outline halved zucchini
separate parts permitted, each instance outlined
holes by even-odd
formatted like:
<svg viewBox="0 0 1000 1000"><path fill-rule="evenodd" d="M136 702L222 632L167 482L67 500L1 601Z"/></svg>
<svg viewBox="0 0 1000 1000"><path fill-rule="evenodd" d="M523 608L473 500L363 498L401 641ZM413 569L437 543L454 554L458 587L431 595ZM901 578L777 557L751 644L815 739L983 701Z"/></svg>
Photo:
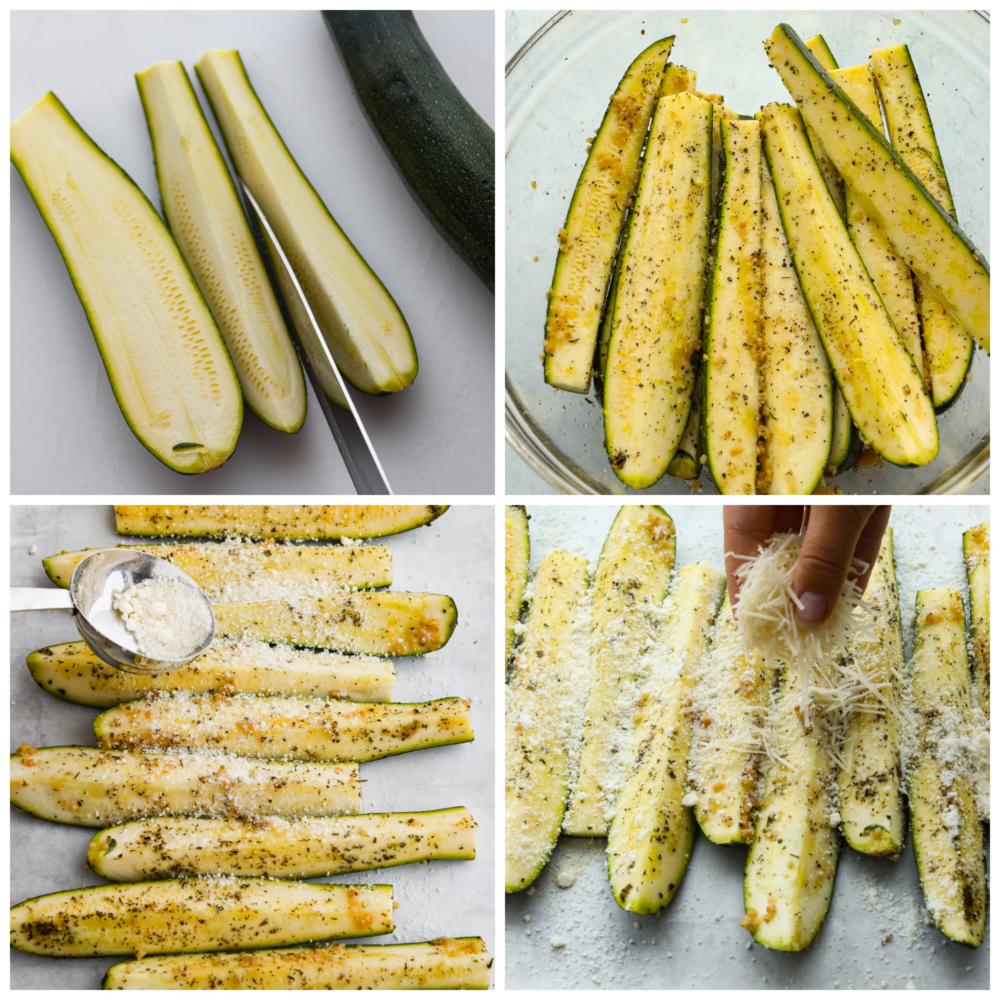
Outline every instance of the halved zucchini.
<svg viewBox="0 0 1000 1000"><path fill-rule="evenodd" d="M559 247L547 310L544 346L545 382L558 388L581 393L588 392L603 304L626 210L634 192L644 142L673 40L672 36L656 41L636 57L617 87L594 139L570 203L565 225L559 235Z"/></svg>
<svg viewBox="0 0 1000 1000"><path fill-rule="evenodd" d="M845 216L845 200L843 180L836 168L824 150L818 137L807 121L806 126L808 138L813 149L828 189L841 215ZM839 65L824 37L818 34L804 43L820 64L828 72L837 69Z"/></svg>
<svg viewBox="0 0 1000 1000"><path fill-rule="evenodd" d="M616 477L636 489L651 486L662 477L675 454L689 419L700 343L709 239L713 105L687 93L660 98L652 124L632 219L620 259L621 280L617 288L604 387L604 422L607 452Z"/></svg>
<svg viewBox="0 0 1000 1000"><path fill-rule="evenodd" d="M361 391L374 395L399 391L413 381L417 373L417 357L410 331L395 301L339 226L298 166L253 89L237 51L209 50L194 64L224 138L237 173L255 198L289 261L335 361L344 378Z"/></svg>
<svg viewBox="0 0 1000 1000"><path fill-rule="evenodd" d="M530 547L528 527L528 516L523 505L506 505L505 511L505 665L510 660L514 643L514 628L520 612L529 569Z"/></svg>
<svg viewBox="0 0 1000 1000"><path fill-rule="evenodd" d="M492 960L481 938L440 938L428 943L385 945L342 945L259 951L250 956L236 952L134 960L111 966L103 981L103 989L268 989L272 990L313 989L488 989Z"/></svg>
<svg viewBox="0 0 1000 1000"><path fill-rule="evenodd" d="M392 662L364 656L348 656L320 651L298 650L285 645L272 646L264 642L215 640L204 655L180 668L156 675L132 674L106 664L82 641L50 645L27 655L27 665L35 682L43 689L77 704L105 708L164 691L184 691L194 694L213 692L287 695L369 702L389 702L392 698L395 677Z"/></svg>
<svg viewBox="0 0 1000 1000"><path fill-rule="evenodd" d="M446 645L456 627L457 611L450 596L379 591L292 600L218 604L214 605L217 636L221 638L246 639L338 650L343 652L398 656L422 654L436 650Z"/></svg>
<svg viewBox="0 0 1000 1000"><path fill-rule="evenodd" d="M769 104L763 110L762 124L765 151L777 193L780 212L802 290L848 408L862 436L888 461L902 465L923 465L935 459L940 442L932 405L920 377L877 293L822 180L797 110L787 105Z"/></svg>
<svg viewBox="0 0 1000 1000"><path fill-rule="evenodd" d="M10 798L16 807L46 820L79 826L100 827L148 816L188 815L212 817L309 816L358 812L361 802L358 765L319 762L273 761L206 753L138 753L86 747L53 747L37 749L23 745L10 757Z"/></svg>
<svg viewBox="0 0 1000 1000"><path fill-rule="evenodd" d="M92 329L123 417L140 442L165 465L181 473L202 473L223 464L235 450L242 423L242 398L236 373L218 326L174 239L140 189L84 132L54 94L49 93L11 124L11 157L59 248Z"/></svg>
<svg viewBox="0 0 1000 1000"><path fill-rule="evenodd" d="M110 881L128 882L182 876L224 874L306 879L435 860L474 860L477 825L467 809L460 807L426 812L369 814L340 817L225 819L167 817L139 820L105 829L92 838L87 853L89 868Z"/></svg>
<svg viewBox="0 0 1000 1000"><path fill-rule="evenodd" d="M447 505L172 505L115 505L117 534L155 537L180 536L224 539L234 535L257 539L301 540L309 539L329 540L378 537L400 533L428 524L448 510Z"/></svg>
<svg viewBox="0 0 1000 1000"><path fill-rule="evenodd" d="M263 948L323 939L359 937L392 932L392 887L388 885L352 886L244 877L191 878L86 887L32 898L11 908L11 945L21 951L54 957L161 954Z"/></svg>
<svg viewBox="0 0 1000 1000"><path fill-rule="evenodd" d="M468 702L455 697L422 703L369 704L331 700L249 695L192 696L177 694L123 704L97 715L93 728L100 747L111 749L148 750L214 750L265 759L347 761L368 761L414 750L473 741Z"/></svg>
<svg viewBox="0 0 1000 1000"><path fill-rule="evenodd" d="M234 363L246 404L262 421L278 430L295 433L305 420L307 401L302 369L231 178L181 62L158 62L135 75L150 134L165 218L219 324Z"/></svg>
<svg viewBox="0 0 1000 1000"><path fill-rule="evenodd" d="M973 693L977 704L983 709L986 719L990 719L990 520L963 533L963 551L967 572L970 597L970 610L969 629L971 641Z"/></svg>

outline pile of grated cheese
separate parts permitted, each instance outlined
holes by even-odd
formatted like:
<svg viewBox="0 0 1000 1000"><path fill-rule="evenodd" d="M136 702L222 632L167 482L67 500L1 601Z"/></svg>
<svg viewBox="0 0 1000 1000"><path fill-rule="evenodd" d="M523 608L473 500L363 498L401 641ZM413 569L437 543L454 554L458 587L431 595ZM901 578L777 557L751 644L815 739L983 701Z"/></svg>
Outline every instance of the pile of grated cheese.
<svg viewBox="0 0 1000 1000"><path fill-rule="evenodd" d="M127 630L133 634L138 652L153 659L168 661L180 660L193 653L207 638L212 626L210 610L201 592L187 585L182 580L160 577L152 577L112 593L112 605Z"/></svg>

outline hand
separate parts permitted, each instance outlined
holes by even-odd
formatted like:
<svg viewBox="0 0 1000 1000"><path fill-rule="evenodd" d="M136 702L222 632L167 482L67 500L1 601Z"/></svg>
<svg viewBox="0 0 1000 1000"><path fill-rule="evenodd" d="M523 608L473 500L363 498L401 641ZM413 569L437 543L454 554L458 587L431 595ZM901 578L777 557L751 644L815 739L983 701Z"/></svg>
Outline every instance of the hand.
<svg viewBox="0 0 1000 1000"><path fill-rule="evenodd" d="M724 506L724 542L729 595L735 609L738 598L738 585L734 574L741 561L729 555L754 556L772 534L799 530L805 525L805 536L796 568L793 589L805 607L797 610L797 619L804 624L818 624L826 620L833 611L854 557L870 565L868 571L858 576L851 574L863 592L879 552L882 537L889 520L890 506L837 504L794 506L729 505Z"/></svg>

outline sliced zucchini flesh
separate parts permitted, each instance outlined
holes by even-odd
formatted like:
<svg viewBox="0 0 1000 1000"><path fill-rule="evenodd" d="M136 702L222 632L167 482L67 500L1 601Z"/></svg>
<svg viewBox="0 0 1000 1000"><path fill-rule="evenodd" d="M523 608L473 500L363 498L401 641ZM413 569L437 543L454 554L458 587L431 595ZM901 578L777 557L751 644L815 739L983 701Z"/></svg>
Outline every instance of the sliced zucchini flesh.
<svg viewBox="0 0 1000 1000"><path fill-rule="evenodd" d="M990 716L990 520L963 533L963 548L970 593L970 615L969 628L971 640L973 691L977 703L982 709L988 721Z"/></svg>
<svg viewBox="0 0 1000 1000"><path fill-rule="evenodd" d="M528 525L528 517L523 505L506 505L505 513L505 664L510 661L515 639L515 627L521 608L522 600L528 576L530 552Z"/></svg>

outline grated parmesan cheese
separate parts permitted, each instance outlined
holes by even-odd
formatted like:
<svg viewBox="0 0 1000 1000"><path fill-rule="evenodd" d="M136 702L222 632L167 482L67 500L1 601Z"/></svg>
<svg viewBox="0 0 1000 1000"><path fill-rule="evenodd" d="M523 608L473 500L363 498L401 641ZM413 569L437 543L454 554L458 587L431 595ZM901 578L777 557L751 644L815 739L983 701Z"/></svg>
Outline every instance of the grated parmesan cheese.
<svg viewBox="0 0 1000 1000"><path fill-rule="evenodd" d="M195 651L207 638L212 626L211 612L201 592L187 585L182 580L160 577L152 577L112 593L112 607L118 613L126 629L133 634L138 652L153 659L168 661L181 660Z"/></svg>

